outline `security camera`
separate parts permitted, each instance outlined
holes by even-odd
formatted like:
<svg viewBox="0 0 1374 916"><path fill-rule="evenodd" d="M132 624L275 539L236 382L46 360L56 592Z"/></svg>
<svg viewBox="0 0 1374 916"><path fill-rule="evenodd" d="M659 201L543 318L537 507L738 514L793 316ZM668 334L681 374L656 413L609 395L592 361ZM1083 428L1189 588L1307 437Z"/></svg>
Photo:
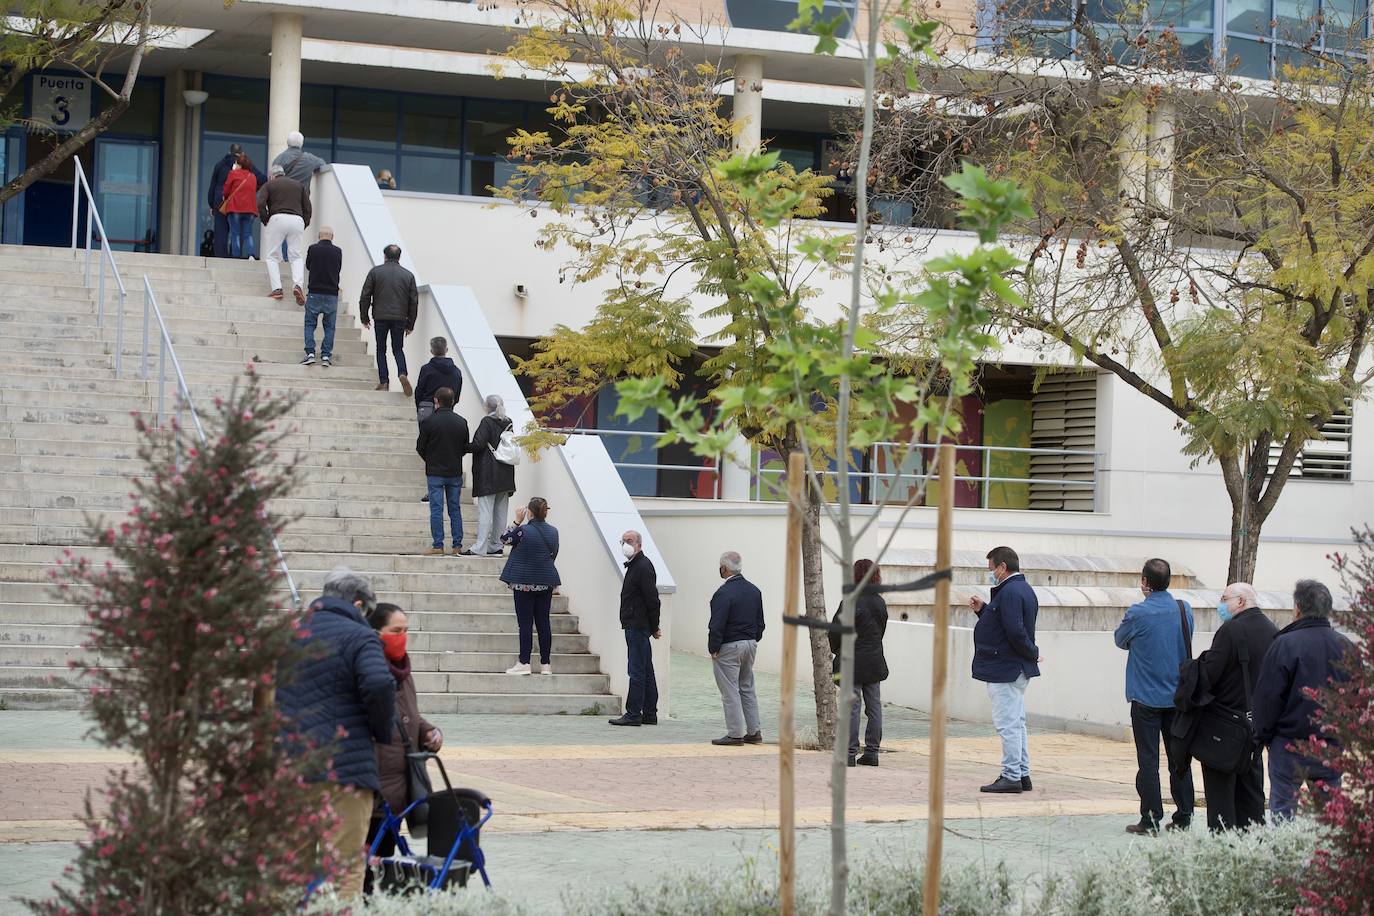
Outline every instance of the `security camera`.
<svg viewBox="0 0 1374 916"><path fill-rule="evenodd" d="M528 292L527 287L523 284L517 284L514 290L515 296L520 299L526 299L528 296Z"/></svg>

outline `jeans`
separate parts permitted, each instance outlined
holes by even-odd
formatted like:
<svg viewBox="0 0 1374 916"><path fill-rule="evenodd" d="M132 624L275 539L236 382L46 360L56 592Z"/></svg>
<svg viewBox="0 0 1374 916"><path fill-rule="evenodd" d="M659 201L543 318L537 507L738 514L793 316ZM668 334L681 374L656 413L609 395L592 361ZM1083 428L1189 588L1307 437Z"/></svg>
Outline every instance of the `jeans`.
<svg viewBox="0 0 1374 916"><path fill-rule="evenodd" d="M550 664L552 638L550 617L552 589L547 589L540 591L512 590L519 631L519 663L524 664L530 663L532 652L532 631L537 627L539 638L540 660L542 664Z"/></svg>
<svg viewBox="0 0 1374 916"><path fill-rule="evenodd" d="M312 355L315 351L315 332L320 319L323 320L322 356L331 357L337 314L338 296L318 293L309 293L306 300L304 319L304 338L305 352Z"/></svg>
<svg viewBox="0 0 1374 916"><path fill-rule="evenodd" d="M304 254L302 248L305 224L302 217L293 214L279 213L271 216L264 229L263 236L264 258L272 290L282 290L281 265L283 259L288 257L293 285L301 288L304 283Z"/></svg>
<svg viewBox="0 0 1374 916"><path fill-rule="evenodd" d="M855 685L853 697L850 707L848 752L850 756L857 756L859 748L859 724L861 707L867 711L867 725L864 736L864 749L866 754L876 756L880 747L882 735L882 710L880 692L881 682Z"/></svg>
<svg viewBox="0 0 1374 916"><path fill-rule="evenodd" d="M1341 784L1341 774L1323 765L1318 761L1286 748L1292 739L1278 737L1268 745L1268 769L1270 780L1269 809L1274 820L1291 820L1296 812L1300 790L1305 781L1312 788L1314 801L1320 806L1324 803L1327 792L1326 787L1339 788Z"/></svg>
<svg viewBox="0 0 1374 916"><path fill-rule="evenodd" d="M436 548L442 548L444 531L443 516L445 503L447 506L452 534L452 545L455 549L459 548L462 538L462 523L460 511L460 498L463 476L449 477L427 476L432 544Z"/></svg>
<svg viewBox="0 0 1374 916"><path fill-rule="evenodd" d="M987 683L987 690L992 706L992 722L1001 740L1002 748L1002 777L1017 780L1030 775L1024 696L1029 680L1023 672L1013 683Z"/></svg>
<svg viewBox="0 0 1374 916"><path fill-rule="evenodd" d="M229 229L230 255L235 258L255 256L255 244L253 232L253 228L256 217L251 213L228 213L227 217Z"/></svg>
<svg viewBox="0 0 1374 916"><path fill-rule="evenodd" d="M648 630L628 628L624 630L627 649L627 666L629 682L625 706L625 717L638 720L646 716L656 717L658 696L652 656L652 632Z"/></svg>
<svg viewBox="0 0 1374 916"><path fill-rule="evenodd" d="M1238 775L1212 769L1203 764L1202 771L1208 828L1213 831L1264 825L1264 782L1261 752L1256 750L1253 757Z"/></svg>
<svg viewBox="0 0 1374 916"><path fill-rule="evenodd" d="M1179 774L1175 772L1187 762L1178 757L1170 734L1176 712L1174 708L1157 708L1131 701L1130 715L1138 766L1135 784L1140 801L1141 823L1156 829L1163 823L1163 805L1159 775L1159 747L1162 734L1168 763L1170 792L1175 808L1172 822L1185 827L1192 821L1195 805L1195 794L1191 766Z"/></svg>
<svg viewBox="0 0 1374 916"><path fill-rule="evenodd" d="M380 320L374 319L373 323L376 345L376 358L380 383L388 383L389 375L386 351L387 339L389 334L391 352L394 358L399 376L408 376L404 353L405 321L400 319L390 320Z"/></svg>
<svg viewBox="0 0 1374 916"><path fill-rule="evenodd" d="M760 732L760 719L754 680L753 667L757 650L757 640L748 639L722 644L713 662L714 674L722 699L728 737L741 738Z"/></svg>
<svg viewBox="0 0 1374 916"><path fill-rule="evenodd" d="M478 512L478 527L476 541L471 548L477 554L494 553L502 549L499 538L502 525L500 521L505 518L510 494L505 492L475 498Z"/></svg>

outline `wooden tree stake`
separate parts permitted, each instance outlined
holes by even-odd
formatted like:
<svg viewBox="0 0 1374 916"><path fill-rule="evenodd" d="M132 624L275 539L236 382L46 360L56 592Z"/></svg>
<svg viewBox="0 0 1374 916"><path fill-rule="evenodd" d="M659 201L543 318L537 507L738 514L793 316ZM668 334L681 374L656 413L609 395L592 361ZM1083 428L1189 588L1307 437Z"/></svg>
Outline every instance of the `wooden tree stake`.
<svg viewBox="0 0 1374 916"><path fill-rule="evenodd" d="M923 894L923 914L939 913L941 860L943 843L947 700L946 687L948 678L950 578L944 578L937 583L933 609L932 689L931 693L928 828ZM954 500L954 479L955 449L951 443L940 445L938 456L940 489L935 570L949 569L952 561L952 515Z"/></svg>
<svg viewBox="0 0 1374 916"><path fill-rule="evenodd" d="M784 624L781 629L783 642L780 682L779 747L780 801L779 813L780 887L780 916L795 916L795 833L794 800L795 748L796 637L795 628ZM803 456L800 452L792 452L789 457L787 477L788 487L788 514L785 563L784 616L797 617L800 603L801 563L801 545L805 475Z"/></svg>

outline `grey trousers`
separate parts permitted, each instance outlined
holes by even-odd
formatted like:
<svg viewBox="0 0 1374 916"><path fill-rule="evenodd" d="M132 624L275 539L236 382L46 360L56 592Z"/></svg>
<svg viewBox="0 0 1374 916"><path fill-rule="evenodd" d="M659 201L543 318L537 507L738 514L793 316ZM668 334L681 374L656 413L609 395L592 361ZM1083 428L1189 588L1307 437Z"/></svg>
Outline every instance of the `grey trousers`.
<svg viewBox="0 0 1374 916"><path fill-rule="evenodd" d="M742 738L760 732L760 722L753 670L757 649L757 640L743 640L723 644L713 662L715 680L721 694L728 735L735 738Z"/></svg>
<svg viewBox="0 0 1374 916"><path fill-rule="evenodd" d="M508 505L509 493L503 492L497 494L475 497L478 514L478 525L476 539L470 549L476 554L491 553L501 549L499 539Z"/></svg>
<svg viewBox="0 0 1374 916"><path fill-rule="evenodd" d="M864 735L864 748L866 753L876 755L880 746L882 735L882 712L880 692L880 681L868 684L855 685L850 707L848 752L850 756L857 756L859 747L859 725L861 705L867 715L867 725Z"/></svg>

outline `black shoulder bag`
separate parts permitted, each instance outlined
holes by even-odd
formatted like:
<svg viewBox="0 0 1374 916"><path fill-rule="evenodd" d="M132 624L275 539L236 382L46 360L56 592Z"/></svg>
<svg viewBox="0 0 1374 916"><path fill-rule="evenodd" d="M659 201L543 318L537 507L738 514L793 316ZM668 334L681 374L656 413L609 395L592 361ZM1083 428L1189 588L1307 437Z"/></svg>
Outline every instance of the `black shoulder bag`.
<svg viewBox="0 0 1374 916"><path fill-rule="evenodd" d="M428 772L426 757L415 755L407 732L398 717L395 721L400 734L405 754L407 782L407 805L421 799L428 799L433 792L432 785ZM410 809L406 817L407 826L412 837L422 837L426 834L429 809L428 801L424 801Z"/></svg>
<svg viewBox="0 0 1374 916"><path fill-rule="evenodd" d="M1192 757L1211 769L1234 774L1243 771L1249 764L1254 755L1253 728L1248 707L1252 704L1249 674L1248 644L1242 639L1238 647L1247 710L1235 710L1213 702L1201 711L1189 751Z"/></svg>

